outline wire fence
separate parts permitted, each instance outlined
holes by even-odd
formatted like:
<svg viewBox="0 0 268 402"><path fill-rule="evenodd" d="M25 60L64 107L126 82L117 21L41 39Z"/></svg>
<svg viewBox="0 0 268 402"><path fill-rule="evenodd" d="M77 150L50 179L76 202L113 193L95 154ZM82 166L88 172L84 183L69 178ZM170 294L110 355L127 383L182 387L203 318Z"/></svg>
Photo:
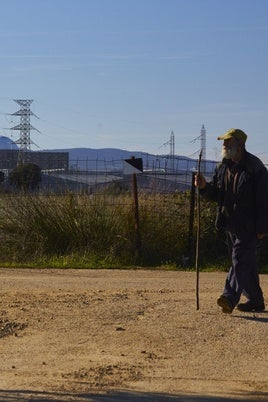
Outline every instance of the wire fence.
<svg viewBox="0 0 268 402"><path fill-rule="evenodd" d="M23 217L27 215L26 222L31 220L38 209L38 218L35 224L40 224L40 219L44 220L43 212L50 217L47 222L43 221L43 228L48 231L50 237L52 230L47 227L55 224L55 230L63 229L54 242L55 246L66 227L75 242L75 231L87 233L83 220L89 220L87 226L96 227L95 232L106 239L108 234L105 229L113 219L113 229L120 224L114 218L121 219L122 225L115 234L118 238L117 244L110 246L110 250L122 248L121 240L125 238L132 239L134 253L138 256L146 252L146 246L149 254L160 255L158 259L175 260L174 255L179 254L178 258L186 263L191 253L193 237L195 198L195 190L193 182L197 164L197 160L186 158L172 158L163 156L143 159L143 171L138 173L134 169L132 173L126 172L125 165L130 160L109 160L69 159L67 167L59 167L59 162L52 166L51 161L46 165L43 160L43 167L41 171L41 181L38 186L28 194L24 194L10 185L8 179L11 172L7 169L1 169L6 178L2 184L2 204L5 208L1 212L13 222L17 222ZM204 161L202 166L203 172L208 179L212 176L215 165L214 161ZM89 214L88 210L89 206L94 206L94 215ZM156 235L160 239L155 246L153 239ZM37 248L37 244L31 244L30 251ZM109 218L105 211L109 206ZM63 210L67 211L65 215L60 216ZM30 243L36 241L29 237ZM24 200L30 195L31 200ZM24 231L23 223L20 231ZM124 226L130 228L125 231ZM120 240L116 233L120 233ZM96 220L93 224L92 217ZM92 230L90 235L92 240Z"/></svg>
<svg viewBox="0 0 268 402"><path fill-rule="evenodd" d="M42 191L48 191L62 193L68 191L72 191L76 193L85 193L89 194L96 193L108 188L114 189L129 188L131 180L129 174L125 174L124 167L124 160L120 159L116 160L106 160L102 159L92 160L71 159L69 162L69 168L42 169ZM177 157L171 158L167 156L159 156L153 158L147 155L143 160L143 172L137 175L138 186L138 190L152 194L167 193L189 190L191 186L192 174L196 170L197 160L181 157ZM213 161L204 161L202 168L203 172L210 177L214 169L216 163Z"/></svg>
<svg viewBox="0 0 268 402"><path fill-rule="evenodd" d="M168 262L189 266L193 262L196 231L196 218L194 177L197 166L197 159L162 156L153 158L149 156L142 157L143 171L139 173L125 169L125 160L63 158L58 161L54 154L53 159L46 161L43 155L41 162L41 180L36 188L32 188L28 191L10 184L9 179L16 166L16 162L10 169L11 159L1 161L0 174L0 262L5 264L29 261L39 258L50 262L49 256L54 255L58 256L79 255L79 260L89 255L99 255L105 260L113 258L123 264L131 264L135 255L142 264L156 265ZM201 197L202 235L201 259L208 264L220 261L226 254L226 240L223 234L216 231L214 226L215 214L215 205ZM212 177L217 162L212 161L202 161L201 171L209 181ZM267 243L263 242L260 255L264 262L267 261Z"/></svg>

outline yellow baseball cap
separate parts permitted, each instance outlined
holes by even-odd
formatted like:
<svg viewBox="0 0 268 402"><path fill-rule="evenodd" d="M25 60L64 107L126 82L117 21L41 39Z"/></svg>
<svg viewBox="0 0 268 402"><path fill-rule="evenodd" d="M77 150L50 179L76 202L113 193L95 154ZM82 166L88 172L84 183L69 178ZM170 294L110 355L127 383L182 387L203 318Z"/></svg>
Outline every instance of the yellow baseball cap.
<svg viewBox="0 0 268 402"><path fill-rule="evenodd" d="M241 141L245 143L247 139L247 136L242 130L233 128L229 130L223 135L216 138L219 140L225 140L229 139L234 138L239 141Z"/></svg>

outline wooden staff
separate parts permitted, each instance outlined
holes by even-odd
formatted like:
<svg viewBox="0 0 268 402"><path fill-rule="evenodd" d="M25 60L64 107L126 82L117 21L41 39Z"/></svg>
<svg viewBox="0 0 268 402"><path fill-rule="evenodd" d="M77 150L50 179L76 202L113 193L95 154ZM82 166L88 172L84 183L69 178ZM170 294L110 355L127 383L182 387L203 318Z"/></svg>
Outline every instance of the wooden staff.
<svg viewBox="0 0 268 402"><path fill-rule="evenodd" d="M200 232L200 195L199 188L197 185L197 229L196 250L195 266L196 272L196 310L199 310L199 252ZM202 157L202 149L201 149L198 160L197 173L198 178L200 174L201 159Z"/></svg>

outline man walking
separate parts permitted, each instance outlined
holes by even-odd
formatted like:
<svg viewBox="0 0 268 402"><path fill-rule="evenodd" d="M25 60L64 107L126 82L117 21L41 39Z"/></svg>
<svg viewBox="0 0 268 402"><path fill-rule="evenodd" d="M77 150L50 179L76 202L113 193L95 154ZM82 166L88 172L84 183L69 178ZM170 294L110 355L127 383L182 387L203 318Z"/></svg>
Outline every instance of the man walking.
<svg viewBox="0 0 268 402"><path fill-rule="evenodd" d="M200 189L200 193L206 197L217 202L217 213L216 224L217 230L226 230L231 251L232 263L227 276L223 292L217 301L223 313L231 313L235 307L241 311L263 311L265 307L263 294L260 286L256 260L256 251L257 241L268 234L268 171L262 162L255 156L246 151L245 144L248 136L240 129L231 129L223 135L218 137L218 140L223 140L222 153L222 161L215 171L212 181L208 183L202 174L196 176L195 184ZM238 304L242 294L247 298L247 302Z"/></svg>

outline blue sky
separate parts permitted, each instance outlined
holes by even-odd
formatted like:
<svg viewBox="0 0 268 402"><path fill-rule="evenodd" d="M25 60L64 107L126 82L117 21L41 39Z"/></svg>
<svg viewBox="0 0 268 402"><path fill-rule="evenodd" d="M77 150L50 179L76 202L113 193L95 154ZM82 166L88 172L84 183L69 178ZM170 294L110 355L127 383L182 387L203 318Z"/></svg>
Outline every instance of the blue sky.
<svg viewBox="0 0 268 402"><path fill-rule="evenodd" d="M32 118L31 122L40 132L31 131L31 138L42 149L68 148L77 147L102 148L109 147L160 154L169 152L168 143L172 129L175 135L175 153L188 156L198 152L201 143L191 141L199 136L202 124L207 128L207 157L219 158L220 144L215 137L232 127L242 128L248 135L247 149L268 163L268 0L37 0L0 0L1 10L0 39L0 80L1 84L0 103L0 134L17 139L20 133L8 129L18 123L18 119L5 114L16 112L19 108L13 99L33 99L32 110L40 119Z"/></svg>

